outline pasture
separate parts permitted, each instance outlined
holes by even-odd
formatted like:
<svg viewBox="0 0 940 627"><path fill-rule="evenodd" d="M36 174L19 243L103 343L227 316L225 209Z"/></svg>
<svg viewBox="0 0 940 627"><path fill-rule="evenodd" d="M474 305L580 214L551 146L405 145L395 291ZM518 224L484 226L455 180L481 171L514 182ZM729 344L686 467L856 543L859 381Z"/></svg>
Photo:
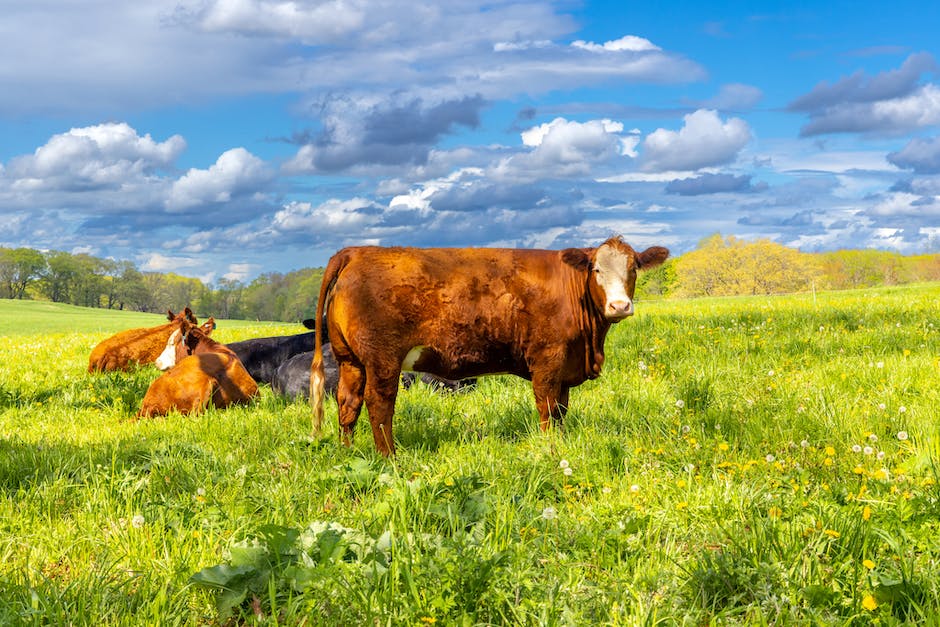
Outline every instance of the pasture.
<svg viewBox="0 0 940 627"><path fill-rule="evenodd" d="M263 624L353 625L596 624L887 624L936 622L940 603L940 284L816 295L639 302L637 316L613 327L602 377L574 389L564 430L541 434L528 382L508 377L484 378L473 391L444 396L421 384L399 394L395 425L399 455L388 462L377 454L364 416L351 450L338 445L335 401L327 401L324 440L310 439L310 407L275 396L266 385L252 405L136 422L132 419L156 370L92 375L85 371L90 348L116 330L162 323L163 317L62 307L45 303L0 302L0 624L150 625ZM213 337L223 342L304 330L300 325L221 321Z"/></svg>

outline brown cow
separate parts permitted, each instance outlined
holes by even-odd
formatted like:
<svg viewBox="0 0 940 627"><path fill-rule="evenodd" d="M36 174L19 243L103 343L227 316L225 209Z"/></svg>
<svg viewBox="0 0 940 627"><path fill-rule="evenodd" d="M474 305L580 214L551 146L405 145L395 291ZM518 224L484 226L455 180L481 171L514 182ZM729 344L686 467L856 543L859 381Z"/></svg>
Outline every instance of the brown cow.
<svg viewBox="0 0 940 627"><path fill-rule="evenodd" d="M171 333L179 328L181 321L186 320L193 324L197 324L197 320L190 308L186 307L181 313L175 314L168 309L167 317L170 322L154 327L130 329L118 333L100 342L92 351L89 358L88 372L122 370L129 370L133 365L151 363L161 354Z"/></svg>
<svg viewBox="0 0 940 627"><path fill-rule="evenodd" d="M386 456L394 452L392 423L400 370L417 370L452 379L507 372L531 380L543 431L554 421L560 423L567 409L570 388L599 376L604 359L604 342L610 326L634 313L633 299L637 270L659 265L668 257L668 249L656 245L638 254L619 237L609 239L596 248L553 250L479 249L435 249L356 247L342 249L330 259L324 274L317 307L315 355L311 366L311 402L314 408L313 431L319 432L323 411L322 328L324 316L339 370L337 398L343 443L350 444L363 401L367 406L376 448Z"/></svg>
<svg viewBox="0 0 940 627"><path fill-rule="evenodd" d="M209 337L200 328L183 321L180 331L186 351L191 353L158 378L150 385L137 414L138 418L165 415L174 410L184 414L196 413L203 410L211 401L216 408L223 408L234 403L246 403L258 393L258 387L236 356L229 348Z"/></svg>

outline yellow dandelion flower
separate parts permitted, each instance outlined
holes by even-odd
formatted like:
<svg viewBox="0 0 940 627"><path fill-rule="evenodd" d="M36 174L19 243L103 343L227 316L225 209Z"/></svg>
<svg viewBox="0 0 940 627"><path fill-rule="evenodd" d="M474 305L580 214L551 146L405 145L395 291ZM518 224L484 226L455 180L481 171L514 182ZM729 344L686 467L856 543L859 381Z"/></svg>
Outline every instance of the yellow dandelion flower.
<svg viewBox="0 0 940 627"><path fill-rule="evenodd" d="M823 533L828 536L835 539L839 538L841 534L837 531L832 529L825 529Z"/></svg>
<svg viewBox="0 0 940 627"><path fill-rule="evenodd" d="M862 517L864 521L866 521L870 520L872 512L871 507L867 505L863 507L862 512Z"/></svg>
<svg viewBox="0 0 940 627"><path fill-rule="evenodd" d="M870 570L874 569L876 565L873 561L869 559L865 559L862 563L864 567Z"/></svg>
<svg viewBox="0 0 940 627"><path fill-rule="evenodd" d="M768 515L772 518L778 518L782 515L782 511L779 507L773 506L775 507L771 507L768 511Z"/></svg>
<svg viewBox="0 0 940 627"><path fill-rule="evenodd" d="M830 457L834 456L836 452L833 446L827 446L825 449L825 454Z"/></svg>
<svg viewBox="0 0 940 627"><path fill-rule="evenodd" d="M684 488L687 486L687 482L683 479L679 479L676 483L677 487L680 488Z"/></svg>
<svg viewBox="0 0 940 627"><path fill-rule="evenodd" d="M862 466L858 465L853 469L853 473L857 475L861 475L865 474L865 470Z"/></svg>
<svg viewBox="0 0 940 627"><path fill-rule="evenodd" d="M718 445L719 450L724 451L728 451L730 447L727 443L723 442Z"/></svg>
<svg viewBox="0 0 940 627"><path fill-rule="evenodd" d="M436 623L437 622L436 618L428 616L423 616L420 618L420 622L424 624L431 625Z"/></svg>
<svg viewBox="0 0 940 627"><path fill-rule="evenodd" d="M833 463L833 461L831 457L826 457L823 462L825 466L831 466Z"/></svg>
<svg viewBox="0 0 940 627"><path fill-rule="evenodd" d="M676 504L676 509L681 511L682 510L687 509L688 505L688 502L684 501L680 502Z"/></svg>
<svg viewBox="0 0 940 627"><path fill-rule="evenodd" d="M873 611L878 608L878 604L874 597L870 594L869 594L864 597L862 604L863 608L869 611Z"/></svg>

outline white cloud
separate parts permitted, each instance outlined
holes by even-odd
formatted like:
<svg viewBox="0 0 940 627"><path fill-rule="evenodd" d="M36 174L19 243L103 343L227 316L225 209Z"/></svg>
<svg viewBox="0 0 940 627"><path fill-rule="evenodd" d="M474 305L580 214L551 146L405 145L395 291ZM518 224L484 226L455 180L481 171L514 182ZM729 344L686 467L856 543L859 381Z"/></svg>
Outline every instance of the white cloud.
<svg viewBox="0 0 940 627"><path fill-rule="evenodd" d="M596 52L616 52L623 51L638 52L659 51L662 49L643 37L628 35L619 39L599 44L578 40L571 43L573 47Z"/></svg>
<svg viewBox="0 0 940 627"><path fill-rule="evenodd" d="M5 175L12 180L13 188L24 190L50 189L73 190L117 187L148 176L155 170L170 167L186 147L186 141L177 134L162 142L157 142L148 134L141 136L126 123L107 123L83 128L74 128L67 132L55 135L33 153L13 160Z"/></svg>
<svg viewBox="0 0 940 627"><path fill-rule="evenodd" d="M724 123L715 111L702 109L684 116L684 127L678 131L672 131L660 128L647 136L643 142L643 169L647 171L674 170L695 170L706 167L720 165L733 161L739 152L751 138L751 132L747 123L739 118L730 118Z"/></svg>
<svg viewBox="0 0 940 627"><path fill-rule="evenodd" d="M179 211L206 204L227 203L239 196L253 195L274 177L273 173L263 161L243 148L235 148L227 151L220 156L214 165L205 170L193 168L173 184L165 203L168 210Z"/></svg>
<svg viewBox="0 0 940 627"><path fill-rule="evenodd" d="M315 3L300 1L242 0L216 0L207 5L200 14L200 25L208 31L234 32L252 35L269 35L288 38L295 37L308 44L338 41L362 27L365 20L365 10L357 3L341 0L323 1Z"/></svg>

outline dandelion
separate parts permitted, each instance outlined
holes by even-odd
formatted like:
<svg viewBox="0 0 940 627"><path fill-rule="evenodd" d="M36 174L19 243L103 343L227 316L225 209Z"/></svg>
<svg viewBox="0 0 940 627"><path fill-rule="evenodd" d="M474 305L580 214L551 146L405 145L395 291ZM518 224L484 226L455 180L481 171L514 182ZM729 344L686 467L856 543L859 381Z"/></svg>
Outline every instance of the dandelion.
<svg viewBox="0 0 940 627"><path fill-rule="evenodd" d="M862 602L863 608L869 611L873 611L878 608L878 604L874 597L870 594L867 594L864 598Z"/></svg>
<svg viewBox="0 0 940 627"><path fill-rule="evenodd" d="M564 470L569 468L569 463L566 459L562 459L559 463L559 467Z"/></svg>
<svg viewBox="0 0 940 627"><path fill-rule="evenodd" d="M870 506L867 505L863 507L862 514L862 519L865 521L869 521L871 517L872 513L872 511Z"/></svg>
<svg viewBox="0 0 940 627"><path fill-rule="evenodd" d="M553 520L557 518L557 512L554 507L550 506L544 508L541 515L543 519L548 520Z"/></svg>
<svg viewBox="0 0 940 627"><path fill-rule="evenodd" d="M718 445L719 450L724 451L728 451L730 447L727 443L723 442Z"/></svg>
<svg viewBox="0 0 940 627"><path fill-rule="evenodd" d="M631 493L638 493L640 489L639 485L635 484L632 484L629 489Z"/></svg>
<svg viewBox="0 0 940 627"><path fill-rule="evenodd" d="M875 433L870 433L868 437L870 442L874 443L878 441L878 437Z"/></svg>
<svg viewBox="0 0 940 627"><path fill-rule="evenodd" d="M902 430L897 433L897 439L901 441L905 441L909 439L909 435L908 432Z"/></svg>
<svg viewBox="0 0 940 627"><path fill-rule="evenodd" d="M900 414L906 413L907 409L905 406L900 406L898 410Z"/></svg>
<svg viewBox="0 0 940 627"><path fill-rule="evenodd" d="M882 361L880 361L876 363L876 367L880 369L884 368L884 362Z"/></svg>
<svg viewBox="0 0 940 627"><path fill-rule="evenodd" d="M602 493L606 495L606 494L610 494L612 492L612 488L610 486L606 486L606 484L602 489Z"/></svg>
<svg viewBox="0 0 940 627"><path fill-rule="evenodd" d="M563 474L566 476L571 476L573 473L573 469L569 467L565 467L563 470Z"/></svg>
<svg viewBox="0 0 940 627"><path fill-rule="evenodd" d="M139 529L143 527L145 523L145 520L143 516L139 514L132 517L131 522L132 527Z"/></svg>
<svg viewBox="0 0 940 627"><path fill-rule="evenodd" d="M648 366L646 365L644 361L639 361L638 364L638 368L641 372L645 372L648 370Z"/></svg>
<svg viewBox="0 0 940 627"><path fill-rule="evenodd" d="M688 425L683 425L681 429L681 430L683 434L687 434L691 431L691 427Z"/></svg>
<svg viewBox="0 0 940 627"><path fill-rule="evenodd" d="M874 569L876 565L873 561L869 559L865 559L862 563L864 567L868 569L868 570L872 570Z"/></svg>
<svg viewBox="0 0 940 627"><path fill-rule="evenodd" d="M436 623L437 619L433 617L429 616L422 616L419 621L423 624L432 625Z"/></svg>
<svg viewBox="0 0 940 627"><path fill-rule="evenodd" d="M869 455L873 454L874 450L871 446L865 446L862 450L865 455Z"/></svg>
<svg viewBox="0 0 940 627"><path fill-rule="evenodd" d="M680 409L684 408L685 404L683 400L681 399L677 399L674 406Z"/></svg>
<svg viewBox="0 0 940 627"><path fill-rule="evenodd" d="M809 441L805 439L802 439L800 443L801 448L808 448L810 445Z"/></svg>
<svg viewBox="0 0 940 627"><path fill-rule="evenodd" d="M885 458L886 454L884 451L879 451L876 456L878 460L882 460Z"/></svg>
<svg viewBox="0 0 940 627"><path fill-rule="evenodd" d="M828 536L834 539L835 539L839 538L841 534L837 531L832 529L825 529L823 533Z"/></svg>
<svg viewBox="0 0 940 627"><path fill-rule="evenodd" d="M830 457L834 456L836 452L834 447L828 445L825 449L825 454L829 457Z"/></svg>
<svg viewBox="0 0 940 627"><path fill-rule="evenodd" d="M687 482L683 479L679 479L676 483L677 487L681 489L681 488L685 488L687 486Z"/></svg>
<svg viewBox="0 0 940 627"><path fill-rule="evenodd" d="M688 501L682 501L676 504L676 509L681 511L682 510L687 509L688 505Z"/></svg>
<svg viewBox="0 0 940 627"><path fill-rule="evenodd" d="M773 454L767 454L765 458L765 460L769 463L770 463L774 462L775 458Z"/></svg>
<svg viewBox="0 0 940 627"><path fill-rule="evenodd" d="M782 511L780 507L772 506L768 511L769 517L774 518L778 518L782 515Z"/></svg>
<svg viewBox="0 0 940 627"><path fill-rule="evenodd" d="M886 408L886 404L884 403L879 403L878 408L880 409L878 410L884 411Z"/></svg>
<svg viewBox="0 0 940 627"><path fill-rule="evenodd" d="M767 376L772 377L775 375L775 371L773 370L769 370L767 374Z"/></svg>

